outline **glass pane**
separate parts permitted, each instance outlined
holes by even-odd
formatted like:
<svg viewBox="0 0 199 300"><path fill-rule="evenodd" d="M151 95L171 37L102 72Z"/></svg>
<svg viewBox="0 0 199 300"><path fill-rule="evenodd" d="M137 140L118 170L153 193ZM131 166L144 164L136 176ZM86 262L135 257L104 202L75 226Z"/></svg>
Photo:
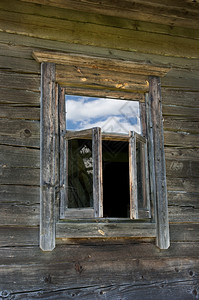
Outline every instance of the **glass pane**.
<svg viewBox="0 0 199 300"><path fill-rule="evenodd" d="M75 139L68 141L68 208L80 208L93 207L93 171L92 148L92 140Z"/></svg>
<svg viewBox="0 0 199 300"><path fill-rule="evenodd" d="M146 197L145 178L145 171L144 152L144 144L139 141L137 141L136 146L136 154L137 172L137 188L139 208L146 208Z"/></svg>
<svg viewBox="0 0 199 300"><path fill-rule="evenodd" d="M128 218L129 216L130 195L129 192L129 172L128 149L128 142L114 141L102 141L102 149L103 171L103 197L104 213L104 217L117 218Z"/></svg>
<svg viewBox="0 0 199 300"><path fill-rule="evenodd" d="M128 133L130 130L139 133L141 133L140 124L139 101L131 101L114 99L98 98L90 97L76 96L66 95L66 130L73 130L77 131L95 127L100 127L103 132Z"/></svg>

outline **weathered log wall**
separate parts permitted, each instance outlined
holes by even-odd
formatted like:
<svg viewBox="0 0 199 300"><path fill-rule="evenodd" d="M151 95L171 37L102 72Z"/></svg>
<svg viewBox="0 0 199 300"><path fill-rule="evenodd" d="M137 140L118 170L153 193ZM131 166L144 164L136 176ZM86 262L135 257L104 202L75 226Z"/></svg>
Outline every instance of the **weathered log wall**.
<svg viewBox="0 0 199 300"><path fill-rule="evenodd" d="M198 299L199 287L198 281L199 267L199 179L199 60L199 32L188 24L186 28L171 26L161 17L161 26L153 23L144 21L142 16L135 21L136 17L125 19L123 15L109 17L95 12L80 12L64 8L59 8L12 0L8 1L2 0L0 6L0 182L0 297L10 299L133 299ZM54 50L96 55L105 57L149 61L156 64L161 63L172 67L172 71L162 80L163 112L164 118L166 159L171 239L171 246L169 250L161 251L155 247L154 241L148 240L59 240L56 249L50 253L44 253L38 248L39 202L39 165L40 66L32 57L33 50Z"/></svg>

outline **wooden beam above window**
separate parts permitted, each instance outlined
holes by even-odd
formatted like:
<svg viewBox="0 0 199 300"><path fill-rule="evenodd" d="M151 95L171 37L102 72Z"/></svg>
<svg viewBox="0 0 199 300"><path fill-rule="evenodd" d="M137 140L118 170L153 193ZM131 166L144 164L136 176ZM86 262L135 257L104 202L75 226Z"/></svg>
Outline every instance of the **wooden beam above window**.
<svg viewBox="0 0 199 300"><path fill-rule="evenodd" d="M58 65L74 66L78 69L83 67L96 70L97 73L101 70L115 71L120 72L132 74L143 75L147 76L148 75L162 77L166 75L169 72L170 68L168 67L158 65L158 66L147 63L115 59L111 59L91 56L74 54L69 53L53 52L45 52L33 51L33 57L39 62L48 62L55 63ZM63 70L60 66L60 71Z"/></svg>
<svg viewBox="0 0 199 300"><path fill-rule="evenodd" d="M56 81L60 86L68 88L82 89L82 93L84 94L85 88L90 92L90 96L95 95L96 97L96 90L100 97L105 97L108 89L109 95L114 97L116 92L117 93L123 92L123 98L129 98L129 94L135 94L131 95L131 99L135 99L140 98L140 95L149 91L149 87L148 76L152 76L163 77L169 72L170 68L163 66L158 66L147 63L131 61L124 61L120 59L111 59L99 57L57 52L47 52L33 51L33 57L40 63L56 63ZM115 96L119 98L119 95Z"/></svg>

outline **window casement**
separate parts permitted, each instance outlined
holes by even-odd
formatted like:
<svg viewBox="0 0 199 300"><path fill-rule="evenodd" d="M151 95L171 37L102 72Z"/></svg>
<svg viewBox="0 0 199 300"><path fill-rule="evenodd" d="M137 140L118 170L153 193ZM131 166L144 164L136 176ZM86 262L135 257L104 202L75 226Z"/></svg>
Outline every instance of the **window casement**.
<svg viewBox="0 0 199 300"><path fill-rule="evenodd" d="M41 136L40 207L40 248L45 251L51 251L55 246L56 239L65 238L119 237L140 238L145 237L156 238L156 245L162 249L167 249L169 245L169 233L167 199L166 177L163 130L160 77L164 76L169 70L169 68L142 63L81 55L51 52L34 52L33 56L41 65ZM96 127L74 131L67 130L65 115L65 94L106 98L112 98L139 101L142 129L140 134L131 130L126 134L103 132L100 127ZM108 200L103 203L103 149L107 149L107 142L112 151L116 150L115 142L122 144L124 154L128 156L129 201L127 205L126 213L112 215L105 207ZM87 172L79 170L87 165ZM85 194L93 195L86 198ZM119 171L117 176L122 176ZM112 200L111 205L115 205Z"/></svg>
<svg viewBox="0 0 199 300"><path fill-rule="evenodd" d="M111 217L135 219L150 218L151 216L150 206L149 187L148 161L147 154L147 143L146 138L131 130L129 134L104 133L99 126L94 128L78 131L66 131L64 136L66 144L62 164L63 166L66 159L66 169L63 174L65 175L62 184L64 195L62 196L61 203L60 217L63 219L72 218L101 218L105 217L103 203L103 174L102 158L103 148L107 151L110 157L108 161L110 168L114 166L111 165L111 151L117 151L118 146L118 153L127 154L129 157L129 194L129 206L126 210L126 216L123 211ZM87 197L92 199L84 202L82 198L87 198L83 193L86 188L86 182L83 177L92 177L87 180L87 185L91 186L90 193L87 191ZM116 175L120 180L123 174L119 173L123 170L118 166ZM103 146L103 142L109 141L109 146ZM117 142L113 147L117 150L110 149L112 143ZM125 200L121 194L119 201L123 202ZM124 185L120 185L114 189L122 189ZM85 163L87 163L89 170L86 170ZM73 173L75 173L75 179L73 180ZM114 197L111 192L109 197ZM116 200L114 205L119 205ZM108 209L114 210L114 206ZM128 145L126 150L124 144ZM68 178L71 177L70 184ZM114 161L117 163L114 155ZM75 142L73 147L72 141ZM89 146L87 141L90 141ZM111 216L108 213L107 217ZM91 197L88 196L92 193ZM119 147L121 147L121 152Z"/></svg>

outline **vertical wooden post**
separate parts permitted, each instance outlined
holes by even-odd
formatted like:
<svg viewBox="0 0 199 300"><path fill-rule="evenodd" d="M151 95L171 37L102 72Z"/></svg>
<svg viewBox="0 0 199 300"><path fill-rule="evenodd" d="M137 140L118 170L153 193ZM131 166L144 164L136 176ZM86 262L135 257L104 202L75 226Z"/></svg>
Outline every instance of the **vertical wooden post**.
<svg viewBox="0 0 199 300"><path fill-rule="evenodd" d="M103 186L102 179L102 144L101 129L97 127L92 129L92 144L93 164L93 192L94 212L94 216L97 217L103 217L103 189L102 184Z"/></svg>
<svg viewBox="0 0 199 300"><path fill-rule="evenodd" d="M65 211L68 204L68 194L66 193L66 189L68 185L68 162L67 164L68 158L68 142L64 137L66 130L66 121L65 100L65 89L60 87L59 88L59 94L58 98L59 106L59 114L58 112L59 118L59 127L60 147L60 219L63 219L65 216Z"/></svg>
<svg viewBox="0 0 199 300"><path fill-rule="evenodd" d="M41 169L40 174L40 248L45 251L50 251L54 249L55 245L55 204L56 188L58 184L58 136L58 107L55 84L55 64L49 63L42 63L41 68L41 101L40 144L40 160L41 158L40 167Z"/></svg>
<svg viewBox="0 0 199 300"><path fill-rule="evenodd" d="M154 148L153 133L153 129L151 115L151 107L149 98L149 94L148 93L145 95L146 111L146 133L148 149L148 156L149 176L149 182L150 192L150 196L151 202L150 200L151 211L151 215L152 221L155 221L155 223L157 218L156 213L156 189L155 174L154 155Z"/></svg>
<svg viewBox="0 0 199 300"><path fill-rule="evenodd" d="M129 171L130 197L130 218L133 219L138 219L138 207L137 188L137 174L136 155L136 136L134 132L132 131L130 131L129 136Z"/></svg>
<svg viewBox="0 0 199 300"><path fill-rule="evenodd" d="M154 152L155 178L156 192L156 205L157 215L156 219L157 225L157 246L161 249L166 249L170 246L169 235L168 210L168 209L166 178L165 155L164 150L164 144L163 127L162 114L161 89L160 78L149 76L149 99L151 108L152 126L153 130Z"/></svg>

